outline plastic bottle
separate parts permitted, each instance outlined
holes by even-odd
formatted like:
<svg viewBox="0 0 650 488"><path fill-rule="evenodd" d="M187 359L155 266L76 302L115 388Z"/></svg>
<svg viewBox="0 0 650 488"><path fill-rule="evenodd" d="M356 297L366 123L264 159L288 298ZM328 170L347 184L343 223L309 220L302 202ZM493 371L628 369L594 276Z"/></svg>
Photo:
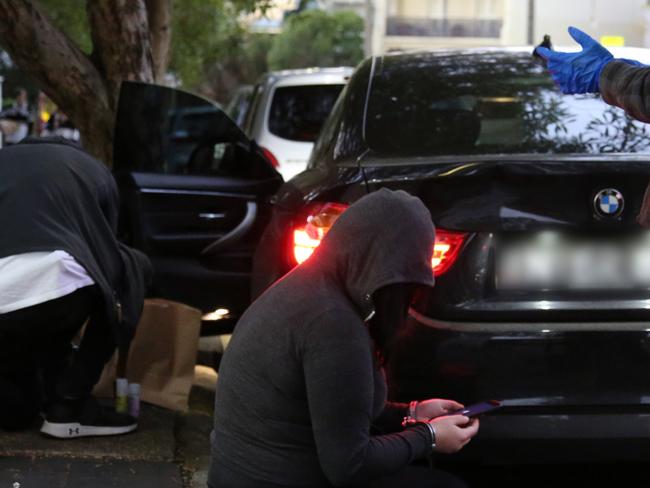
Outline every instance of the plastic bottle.
<svg viewBox="0 0 650 488"><path fill-rule="evenodd" d="M136 383L130 383L128 389L128 412L132 417L137 418L139 417L140 409L140 385Z"/></svg>
<svg viewBox="0 0 650 488"><path fill-rule="evenodd" d="M121 413L128 413L128 380L125 378L116 378L116 385L115 408L116 412Z"/></svg>

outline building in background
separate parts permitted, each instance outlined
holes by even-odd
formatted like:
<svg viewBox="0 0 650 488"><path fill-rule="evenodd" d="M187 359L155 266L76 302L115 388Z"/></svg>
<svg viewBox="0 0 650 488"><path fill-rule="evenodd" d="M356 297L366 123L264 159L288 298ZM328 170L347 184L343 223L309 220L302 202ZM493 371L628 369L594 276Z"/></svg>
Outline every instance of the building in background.
<svg viewBox="0 0 650 488"><path fill-rule="evenodd" d="M291 12L296 10L300 4L299 0L275 0L269 8L263 13L259 10L251 14L244 16L243 21L251 31L261 33L277 34L281 31L286 15Z"/></svg>
<svg viewBox="0 0 650 488"><path fill-rule="evenodd" d="M339 11L353 11L365 19L368 7L368 0L320 0L320 3L324 9L330 12Z"/></svg>
<svg viewBox="0 0 650 488"><path fill-rule="evenodd" d="M574 25L586 31L594 37L612 44L631 46L650 47L650 0L537 0L302 0L277 0L265 15L257 14L248 18L252 30L276 33L280 31L287 16L301 8L320 8L328 11L351 10L357 12L366 22L366 53L370 55L396 50L425 49L440 47L515 46L538 44L544 35L549 33L555 46L569 46L575 44L566 31L569 25Z"/></svg>
<svg viewBox="0 0 650 488"><path fill-rule="evenodd" d="M424 49L439 47L506 46L537 44L544 34L550 34L555 45L574 45L566 31L568 25L574 25L585 30L598 39L607 36L610 42L632 46L650 46L650 9L648 0L543 0L368 0L368 53L376 54L393 50Z"/></svg>

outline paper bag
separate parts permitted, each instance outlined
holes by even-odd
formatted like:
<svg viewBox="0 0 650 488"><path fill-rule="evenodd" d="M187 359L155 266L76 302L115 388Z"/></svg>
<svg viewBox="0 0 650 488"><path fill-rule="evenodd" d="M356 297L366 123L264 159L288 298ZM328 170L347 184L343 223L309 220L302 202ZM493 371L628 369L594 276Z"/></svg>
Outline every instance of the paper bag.
<svg viewBox="0 0 650 488"><path fill-rule="evenodd" d="M149 299L145 301L143 313L130 347L126 367L126 377L130 383L137 383L141 384L140 397L143 401L174 410L187 411L189 394L193 381L201 323L201 311L180 303L159 299ZM100 379L93 392L97 397L113 397L117 363L117 353L106 366Z"/></svg>

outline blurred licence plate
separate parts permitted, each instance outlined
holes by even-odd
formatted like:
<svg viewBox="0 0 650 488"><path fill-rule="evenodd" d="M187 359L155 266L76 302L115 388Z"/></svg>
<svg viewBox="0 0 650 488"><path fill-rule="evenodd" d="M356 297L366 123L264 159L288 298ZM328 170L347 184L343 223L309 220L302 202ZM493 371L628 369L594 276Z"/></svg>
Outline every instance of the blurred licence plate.
<svg viewBox="0 0 650 488"><path fill-rule="evenodd" d="M614 241L591 241L568 239L554 233L542 233L528 239L499 245L496 256L496 284L498 289L521 290L563 290L567 289L580 290L631 289L650 288L650 241L647 237Z"/></svg>

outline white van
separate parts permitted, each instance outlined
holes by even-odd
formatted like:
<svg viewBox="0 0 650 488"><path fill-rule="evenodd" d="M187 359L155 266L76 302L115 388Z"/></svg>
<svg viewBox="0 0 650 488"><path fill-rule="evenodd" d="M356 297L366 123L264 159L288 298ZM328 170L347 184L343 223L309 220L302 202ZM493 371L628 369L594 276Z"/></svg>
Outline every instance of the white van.
<svg viewBox="0 0 650 488"><path fill-rule="evenodd" d="M315 141L325 120L329 114L336 100L354 70L350 67L338 67L334 68L314 68L273 72L265 74L254 88L242 127L249 137L257 142L266 155L286 181L304 170L309 159Z"/></svg>

